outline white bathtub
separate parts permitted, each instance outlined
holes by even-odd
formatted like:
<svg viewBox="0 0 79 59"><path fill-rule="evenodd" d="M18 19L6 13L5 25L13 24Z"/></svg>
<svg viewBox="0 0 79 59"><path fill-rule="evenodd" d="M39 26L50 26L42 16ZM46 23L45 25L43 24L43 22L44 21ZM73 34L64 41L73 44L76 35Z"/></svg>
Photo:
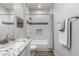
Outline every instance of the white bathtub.
<svg viewBox="0 0 79 59"><path fill-rule="evenodd" d="M32 40L31 44L33 45L37 45L38 49L37 47L37 51L48 51L48 45L47 40Z"/></svg>

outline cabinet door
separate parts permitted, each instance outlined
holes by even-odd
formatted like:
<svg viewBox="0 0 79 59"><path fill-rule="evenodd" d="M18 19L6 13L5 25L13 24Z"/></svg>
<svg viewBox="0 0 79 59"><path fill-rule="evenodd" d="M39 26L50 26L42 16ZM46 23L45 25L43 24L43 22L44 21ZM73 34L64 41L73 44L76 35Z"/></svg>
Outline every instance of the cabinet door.
<svg viewBox="0 0 79 59"><path fill-rule="evenodd" d="M27 47L21 52L20 56L27 56Z"/></svg>
<svg viewBox="0 0 79 59"><path fill-rule="evenodd" d="M28 56L32 55L30 54L31 52L30 53L31 49L30 51L31 44L30 43L27 47L27 56Z"/></svg>
<svg viewBox="0 0 79 59"><path fill-rule="evenodd" d="M21 53L20 56L30 56L30 48L31 44L29 43L24 49Z"/></svg>

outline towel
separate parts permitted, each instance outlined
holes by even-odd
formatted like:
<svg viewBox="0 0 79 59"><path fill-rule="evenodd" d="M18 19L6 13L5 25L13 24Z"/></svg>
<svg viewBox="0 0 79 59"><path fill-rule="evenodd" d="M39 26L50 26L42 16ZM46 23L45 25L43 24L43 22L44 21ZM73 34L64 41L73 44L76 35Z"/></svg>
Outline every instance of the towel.
<svg viewBox="0 0 79 59"><path fill-rule="evenodd" d="M65 20L62 20L60 24L59 25L59 31L64 31L65 27Z"/></svg>
<svg viewBox="0 0 79 59"><path fill-rule="evenodd" d="M69 22L67 18L65 21L64 19L63 28L64 28L63 31L60 31L60 27L58 32L60 33L59 34L59 43L65 46L66 47L70 48L70 20ZM62 23L61 21L60 25Z"/></svg>
<svg viewBox="0 0 79 59"><path fill-rule="evenodd" d="M62 28L63 27L61 32L60 28L61 29L60 27L58 33L59 31L59 43L63 45L68 48L72 47L71 46L71 36L72 32L71 34L72 30L71 32L72 28L72 21L75 21L77 19L75 17L68 19L64 20L65 24L64 22L63 24ZM61 26L62 21L60 24ZM63 28L64 28L64 29L63 30Z"/></svg>
<svg viewBox="0 0 79 59"><path fill-rule="evenodd" d="M76 20L75 18L71 19L66 21L68 21L67 24L67 47L70 48L71 46L71 39L72 35L71 37L72 31L72 22Z"/></svg>

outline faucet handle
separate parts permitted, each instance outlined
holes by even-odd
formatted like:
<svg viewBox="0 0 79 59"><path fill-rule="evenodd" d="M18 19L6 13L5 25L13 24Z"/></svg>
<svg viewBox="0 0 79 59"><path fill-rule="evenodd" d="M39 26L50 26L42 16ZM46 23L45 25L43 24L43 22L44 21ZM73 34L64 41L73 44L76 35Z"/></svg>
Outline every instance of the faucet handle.
<svg viewBox="0 0 79 59"><path fill-rule="evenodd" d="M11 38L14 42L15 38L14 35L13 34Z"/></svg>

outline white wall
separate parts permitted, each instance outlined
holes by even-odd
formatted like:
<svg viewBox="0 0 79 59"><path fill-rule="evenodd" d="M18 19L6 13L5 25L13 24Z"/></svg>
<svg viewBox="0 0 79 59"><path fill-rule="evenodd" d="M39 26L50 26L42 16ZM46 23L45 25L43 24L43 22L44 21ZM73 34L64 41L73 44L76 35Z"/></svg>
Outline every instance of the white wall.
<svg viewBox="0 0 79 59"><path fill-rule="evenodd" d="M28 6L26 6L26 10L25 14L26 12L25 17L26 15L25 20L26 18L25 22L26 23L25 25L26 33L27 39L29 35L30 37L30 25L27 23L26 22L30 20L29 19L30 17L29 12L30 14ZM27 14L28 14L28 15L27 16Z"/></svg>
<svg viewBox="0 0 79 59"><path fill-rule="evenodd" d="M16 16L20 17L20 18L24 19L24 7L23 3L15 3L14 6L14 8Z"/></svg>
<svg viewBox="0 0 79 59"><path fill-rule="evenodd" d="M29 25L27 23L28 18L29 20L29 15L25 15L28 14L29 14L29 9L27 5L25 3L24 6L24 28L25 38L29 37L28 36L28 29Z"/></svg>
<svg viewBox="0 0 79 59"><path fill-rule="evenodd" d="M79 4L77 3L72 4L74 3L54 3L53 5L53 9L54 17L53 15L54 19L54 49L57 55L63 55L61 56L65 55L63 56L68 55L66 56L73 55L79 55L79 49L78 44L79 46L79 41L76 37L75 40L73 36L71 43L73 43L70 45L72 45L70 49L69 49L65 47L60 44L59 45L58 38L58 22L62 20L66 20L64 19L69 18L75 16L79 16ZM71 33L75 33L75 31L74 31ZM76 35L79 33L74 34ZM75 26L74 28L76 28Z"/></svg>
<svg viewBox="0 0 79 59"><path fill-rule="evenodd" d="M27 18L25 17L28 17L24 14L27 14L29 11L27 6L25 5L27 4L20 3L16 3L15 5L14 3L15 15L15 19L17 15L19 18L20 16L21 20L22 18L24 23L23 28L19 28L16 26L15 30L16 36L15 34L16 38L26 38L27 34L26 29L27 27L26 22ZM16 23L16 20L15 21Z"/></svg>
<svg viewBox="0 0 79 59"><path fill-rule="evenodd" d="M18 28L16 22L17 24L17 21L16 16L21 17L19 18L24 19L23 11L24 13L23 8L23 4L18 3L14 4L15 17L15 38L23 38L24 34L23 30L24 32L24 28Z"/></svg>

